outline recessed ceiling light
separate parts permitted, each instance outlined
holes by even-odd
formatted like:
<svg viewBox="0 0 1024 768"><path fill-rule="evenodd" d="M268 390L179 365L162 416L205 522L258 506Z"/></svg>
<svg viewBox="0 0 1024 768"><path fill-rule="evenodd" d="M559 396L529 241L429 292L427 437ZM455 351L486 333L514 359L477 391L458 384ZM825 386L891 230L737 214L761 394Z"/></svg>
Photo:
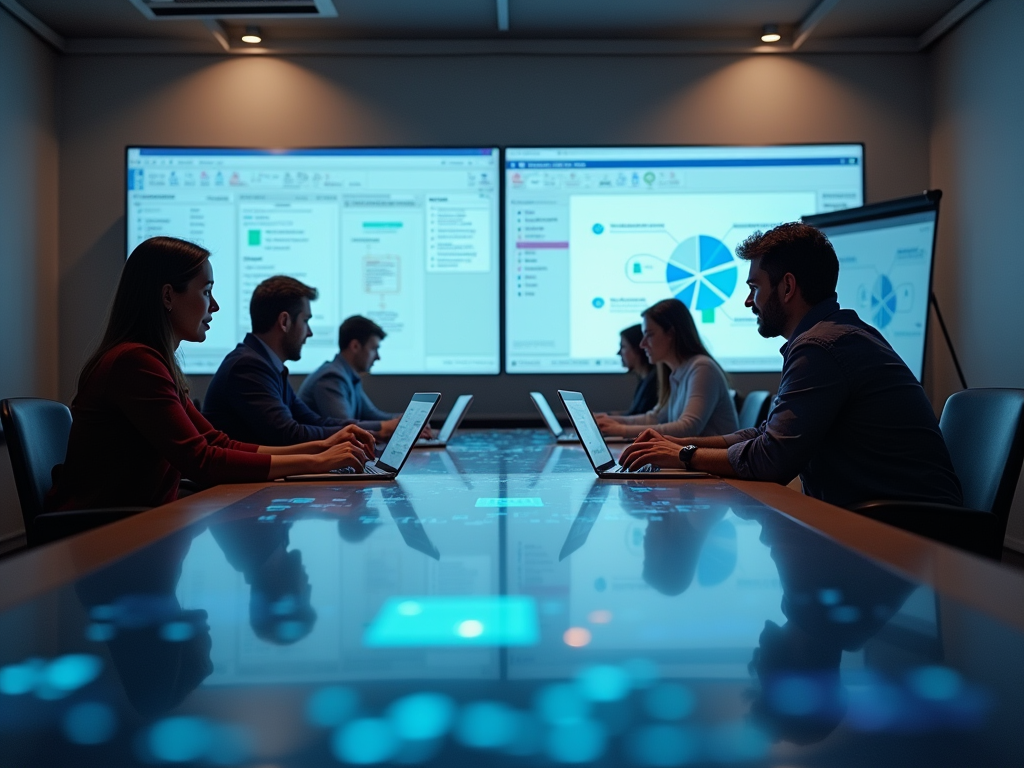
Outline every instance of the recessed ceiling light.
<svg viewBox="0 0 1024 768"><path fill-rule="evenodd" d="M765 24L762 30L761 41L765 43L775 43L781 41L781 36L778 31L778 28L776 24Z"/></svg>
<svg viewBox="0 0 1024 768"><path fill-rule="evenodd" d="M242 41L249 44L259 44L262 40L259 27L257 26L247 26L245 32L241 38Z"/></svg>

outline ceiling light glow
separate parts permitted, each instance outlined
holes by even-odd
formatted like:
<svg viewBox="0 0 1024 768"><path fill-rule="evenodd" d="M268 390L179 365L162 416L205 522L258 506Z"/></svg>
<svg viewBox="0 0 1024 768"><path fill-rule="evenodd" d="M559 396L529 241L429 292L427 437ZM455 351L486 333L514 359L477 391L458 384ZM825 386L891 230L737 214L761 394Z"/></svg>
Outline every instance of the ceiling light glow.
<svg viewBox="0 0 1024 768"><path fill-rule="evenodd" d="M778 28L776 24L765 24L762 30L761 41L765 43L775 43L781 41L781 36L778 31Z"/></svg>
<svg viewBox="0 0 1024 768"><path fill-rule="evenodd" d="M248 26L241 38L242 41L248 44L258 44L262 42L262 39L259 27L255 26Z"/></svg>

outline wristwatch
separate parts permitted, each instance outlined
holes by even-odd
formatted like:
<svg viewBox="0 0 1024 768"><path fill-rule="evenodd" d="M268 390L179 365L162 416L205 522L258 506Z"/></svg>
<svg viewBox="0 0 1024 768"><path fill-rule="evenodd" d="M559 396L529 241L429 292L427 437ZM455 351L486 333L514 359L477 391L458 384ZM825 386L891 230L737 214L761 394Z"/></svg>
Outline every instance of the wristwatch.
<svg viewBox="0 0 1024 768"><path fill-rule="evenodd" d="M683 447L679 450L678 458L685 470L692 470L691 460L694 454L699 448L695 445L690 444Z"/></svg>

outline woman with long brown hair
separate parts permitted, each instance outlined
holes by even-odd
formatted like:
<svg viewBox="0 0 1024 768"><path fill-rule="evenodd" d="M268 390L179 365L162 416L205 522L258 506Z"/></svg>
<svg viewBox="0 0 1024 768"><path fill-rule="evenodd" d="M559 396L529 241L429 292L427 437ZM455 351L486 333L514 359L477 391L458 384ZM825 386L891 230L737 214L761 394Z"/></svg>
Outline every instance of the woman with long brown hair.
<svg viewBox="0 0 1024 768"><path fill-rule="evenodd" d="M640 345L650 362L658 368L658 403L653 409L641 415L629 416L598 415L597 420L603 434L634 437L649 428L667 435L691 437L728 434L738 430L738 417L724 372L703 345L689 309L679 300L673 298L657 302L642 313L643 336Z"/></svg>
<svg viewBox="0 0 1024 768"><path fill-rule="evenodd" d="M373 437L355 426L346 427L325 440L278 448L235 442L209 424L188 398L189 386L174 356L181 341L203 342L218 306L212 294L213 273L208 250L176 238L158 237L143 242L131 254L122 271L103 339L84 367L72 407L73 421L65 463L54 469L55 483L47 499L48 510L65 510L117 506L154 506L175 500L182 475L205 486L234 482L259 482L294 474L325 471L342 467L360 468L373 453Z"/></svg>

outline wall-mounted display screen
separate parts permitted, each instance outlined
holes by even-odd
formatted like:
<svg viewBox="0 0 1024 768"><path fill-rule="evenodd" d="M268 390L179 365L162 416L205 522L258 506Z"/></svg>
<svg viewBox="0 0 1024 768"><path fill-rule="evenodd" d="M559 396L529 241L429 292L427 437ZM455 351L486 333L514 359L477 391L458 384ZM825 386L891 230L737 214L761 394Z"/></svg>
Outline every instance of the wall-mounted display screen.
<svg viewBox="0 0 1024 768"><path fill-rule="evenodd" d="M505 285L506 372L513 373L621 372L617 353L620 330L639 322L642 310L661 299L677 297L689 307L706 346L727 371L781 371L780 340L759 337L754 316L744 306L746 265L735 258L735 247L751 233L808 215L863 205L863 144L750 147L510 148L505 151Z"/></svg>
<svg viewBox="0 0 1024 768"><path fill-rule="evenodd" d="M933 192L830 214L806 217L804 221L818 227L828 236L836 251L840 266L837 295L841 307L855 310L862 320L877 328L920 381L923 375L928 313L939 199L940 193Z"/></svg>
<svg viewBox="0 0 1024 768"><path fill-rule="evenodd" d="M357 313L375 320L387 333L374 373L427 374L496 374L500 371L499 264L499 153L496 148L312 149L274 150L140 147L127 149L127 252L144 240L159 235L180 237L210 249L215 275L214 294L221 307L204 344L182 344L184 369L193 374L214 373L225 355L250 331L249 303L254 287L269 276L287 274L319 289L319 299L312 304L311 337L300 361L288 364L293 373L309 373L337 353L337 331L342 320Z"/></svg>

